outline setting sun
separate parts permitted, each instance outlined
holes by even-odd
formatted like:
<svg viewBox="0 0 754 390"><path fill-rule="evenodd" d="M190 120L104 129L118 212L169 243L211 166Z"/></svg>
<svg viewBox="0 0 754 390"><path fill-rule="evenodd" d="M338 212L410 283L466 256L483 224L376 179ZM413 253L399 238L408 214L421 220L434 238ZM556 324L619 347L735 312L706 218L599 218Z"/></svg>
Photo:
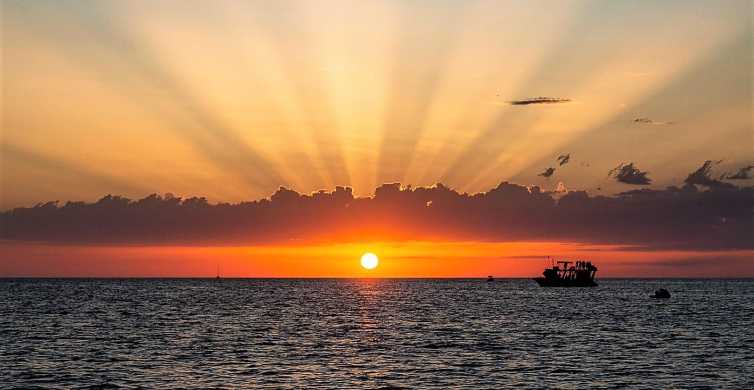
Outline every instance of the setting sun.
<svg viewBox="0 0 754 390"><path fill-rule="evenodd" d="M373 269L377 267L379 263L379 259L378 258L374 253L368 252L364 254L363 254L360 261L362 267L369 270Z"/></svg>

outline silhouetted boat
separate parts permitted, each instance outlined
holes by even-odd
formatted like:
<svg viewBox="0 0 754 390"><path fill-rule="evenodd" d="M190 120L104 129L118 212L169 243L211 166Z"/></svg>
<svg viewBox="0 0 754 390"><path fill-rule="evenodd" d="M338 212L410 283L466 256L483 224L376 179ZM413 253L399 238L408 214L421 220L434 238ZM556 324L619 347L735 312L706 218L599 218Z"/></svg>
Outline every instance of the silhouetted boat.
<svg viewBox="0 0 754 390"><path fill-rule="evenodd" d="M550 268L545 269L542 277L533 278L541 287L593 287L598 284L594 281L597 267L586 261L576 261L574 266L569 265L574 263L570 261L558 261Z"/></svg>
<svg viewBox="0 0 754 390"><path fill-rule="evenodd" d="M659 288L661 289L656 290L654 294L650 296L651 298L666 299L670 298L670 294L669 291L663 288Z"/></svg>
<svg viewBox="0 0 754 390"><path fill-rule="evenodd" d="M494 277L490 275L487 278L487 282L494 282Z"/></svg>

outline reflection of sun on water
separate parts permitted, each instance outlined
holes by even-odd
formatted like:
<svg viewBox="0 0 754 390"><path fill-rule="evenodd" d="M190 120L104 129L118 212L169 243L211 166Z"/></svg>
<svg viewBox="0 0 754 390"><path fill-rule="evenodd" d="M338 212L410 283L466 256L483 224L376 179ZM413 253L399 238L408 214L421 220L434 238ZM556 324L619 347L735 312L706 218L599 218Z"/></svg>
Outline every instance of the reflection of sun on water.
<svg viewBox="0 0 754 390"><path fill-rule="evenodd" d="M369 252L362 254L361 261L361 266L366 269L370 270L375 268L379 265L379 260L377 256L373 253Z"/></svg>

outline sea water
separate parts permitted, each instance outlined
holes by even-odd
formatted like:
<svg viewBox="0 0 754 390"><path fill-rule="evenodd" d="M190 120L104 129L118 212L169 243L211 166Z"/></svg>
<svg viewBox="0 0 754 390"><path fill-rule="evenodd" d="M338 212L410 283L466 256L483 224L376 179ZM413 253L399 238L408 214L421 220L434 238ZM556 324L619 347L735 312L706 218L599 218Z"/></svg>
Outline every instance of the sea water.
<svg viewBox="0 0 754 390"><path fill-rule="evenodd" d="M312 279L0 279L0 388L317 388L573 388L754 388L754 280L603 280L594 288L541 288L529 279L498 280ZM665 301L649 298L656 288L668 288L673 296Z"/></svg>

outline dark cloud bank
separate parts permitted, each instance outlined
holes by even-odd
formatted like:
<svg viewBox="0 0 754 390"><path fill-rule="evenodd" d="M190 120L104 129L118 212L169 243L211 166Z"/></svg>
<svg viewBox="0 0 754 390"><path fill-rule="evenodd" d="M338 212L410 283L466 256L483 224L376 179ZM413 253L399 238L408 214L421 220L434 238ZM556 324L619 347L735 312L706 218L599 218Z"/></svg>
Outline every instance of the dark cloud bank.
<svg viewBox="0 0 754 390"><path fill-rule="evenodd" d="M398 184L385 184L377 188L373 197L355 198L350 188L338 187L332 192L321 191L306 196L282 187L268 199L232 204L210 204L203 198L182 198L154 195L135 201L117 196L107 196L94 203L70 202L63 204L52 202L29 208L17 208L0 214L1 238L7 240L45 241L63 243L198 244L311 243L317 242L385 240L427 240L440 239L497 241L520 240L550 240L598 243L631 244L653 249L673 248L696 249L754 249L754 187L700 187L690 184L658 190L642 189L625 192L612 197L590 196L586 192L575 191L559 196L536 187L527 187L505 182L490 191L471 195L459 193L440 184L431 187L405 188Z"/></svg>

